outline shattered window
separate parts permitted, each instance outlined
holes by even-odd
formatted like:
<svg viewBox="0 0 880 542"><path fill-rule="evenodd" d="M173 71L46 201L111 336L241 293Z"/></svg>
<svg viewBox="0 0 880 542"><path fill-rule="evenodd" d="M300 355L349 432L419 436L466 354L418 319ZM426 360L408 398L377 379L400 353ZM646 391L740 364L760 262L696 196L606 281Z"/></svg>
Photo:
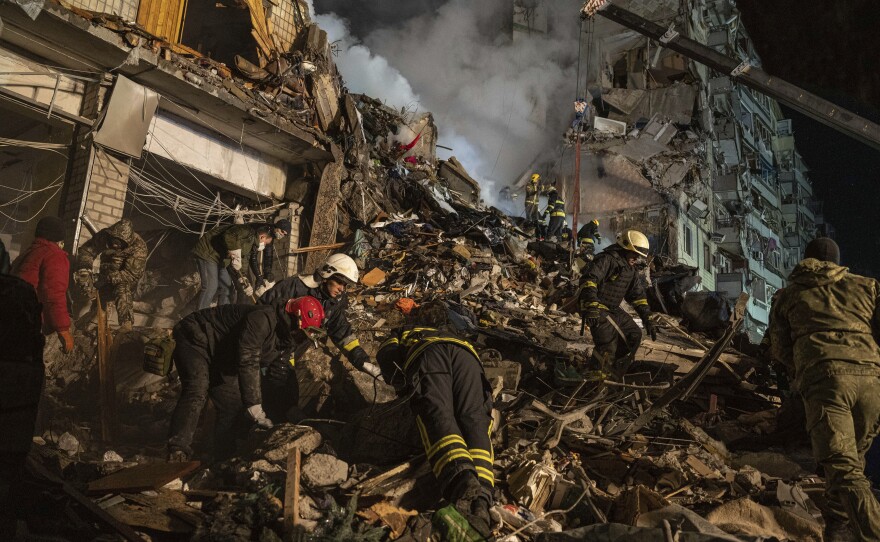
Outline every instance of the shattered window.
<svg viewBox="0 0 880 542"><path fill-rule="evenodd" d="M269 12L269 18L273 33L278 39L286 50L290 48L296 36L297 31L296 22L296 18L294 0L278 0L271 8Z"/></svg>
<svg viewBox="0 0 880 542"><path fill-rule="evenodd" d="M691 227L685 224L684 231L684 245L685 251L689 256L693 256L693 233Z"/></svg>
<svg viewBox="0 0 880 542"><path fill-rule="evenodd" d="M704 239L703 252L703 266L706 271L711 271L711 248L710 243L708 238Z"/></svg>

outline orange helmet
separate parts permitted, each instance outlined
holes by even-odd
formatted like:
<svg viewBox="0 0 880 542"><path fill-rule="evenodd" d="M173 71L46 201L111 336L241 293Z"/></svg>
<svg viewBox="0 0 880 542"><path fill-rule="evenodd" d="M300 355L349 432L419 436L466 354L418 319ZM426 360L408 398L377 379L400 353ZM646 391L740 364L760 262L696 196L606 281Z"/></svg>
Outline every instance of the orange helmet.
<svg viewBox="0 0 880 542"><path fill-rule="evenodd" d="M286 303L285 311L293 318L300 317L300 328L304 330L313 327L319 328L322 324L325 316L324 309L320 302L315 297L309 296L305 296L297 298L292 298Z"/></svg>

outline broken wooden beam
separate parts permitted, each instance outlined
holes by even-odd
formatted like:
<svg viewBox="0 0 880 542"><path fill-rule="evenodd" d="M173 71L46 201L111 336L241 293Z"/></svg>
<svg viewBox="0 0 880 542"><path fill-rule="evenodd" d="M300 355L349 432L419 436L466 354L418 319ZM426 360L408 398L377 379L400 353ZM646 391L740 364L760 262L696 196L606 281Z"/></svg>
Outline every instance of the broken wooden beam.
<svg viewBox="0 0 880 542"><path fill-rule="evenodd" d="M290 534L300 522L299 517L300 483L301 457L299 447L294 447L289 450L287 461L287 468L284 501L284 518L283 523L285 532Z"/></svg>
<svg viewBox="0 0 880 542"><path fill-rule="evenodd" d="M169 463L161 462L144 464L121 470L89 483L88 488L88 493L103 493L136 492L148 490L156 490L176 479L187 475L196 470L200 465L200 461L189 461L191 462Z"/></svg>

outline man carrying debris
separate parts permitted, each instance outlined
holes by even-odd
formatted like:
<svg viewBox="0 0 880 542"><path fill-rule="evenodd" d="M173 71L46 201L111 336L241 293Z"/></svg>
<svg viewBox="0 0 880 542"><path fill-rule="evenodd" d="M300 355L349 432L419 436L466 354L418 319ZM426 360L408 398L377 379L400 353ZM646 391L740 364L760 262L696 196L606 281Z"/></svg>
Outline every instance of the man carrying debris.
<svg viewBox="0 0 880 542"><path fill-rule="evenodd" d="M599 232L599 219L593 219L593 220L583 225L578 232L578 244L581 251L584 254L590 259L595 255L595 243L601 243L601 236Z"/></svg>
<svg viewBox="0 0 880 542"><path fill-rule="evenodd" d="M565 201L560 198L557 190L554 188L548 193L548 205L542 215L546 217L549 213L550 219L546 234L547 239L556 242L561 234L563 225L565 221Z"/></svg>
<svg viewBox="0 0 880 542"><path fill-rule="evenodd" d="M294 331L298 329L302 320L297 299L282 305L226 305L197 311L184 318L172 329L175 342L174 359L181 381L181 394L171 420L169 443L169 460L185 462L192 454L191 446L201 413L209 396L216 410L214 453L217 458L227 457L234 452L236 436L247 426L247 420L263 429L270 429L273 425L263 409L261 367L276 359L279 351L294 340Z"/></svg>
<svg viewBox="0 0 880 542"><path fill-rule="evenodd" d="M853 274L839 264L839 248L830 238L818 238L807 244L803 259L790 274L788 284L774 304L768 332L773 356L794 375L793 387L803 396L808 430L816 460L823 468L831 517L826 519L825 540L853 540L880 540L880 508L864 473L866 452L880 430L880 352L875 335L880 327L878 307L880 284L874 279Z"/></svg>
<svg viewBox="0 0 880 542"><path fill-rule="evenodd" d="M538 223L539 215L539 185L540 175L536 173L531 175L529 183L526 187L525 208L525 217L526 225L535 225Z"/></svg>
<svg viewBox="0 0 880 542"><path fill-rule="evenodd" d="M42 308L43 333L47 335L56 334L61 344L61 348L66 355L74 349L74 341L70 331L71 321L67 306L67 293L69 285L70 264L67 253L63 250L65 233L63 221L59 217L48 216L40 219L36 227L35 238L30 247L17 258L12 266L12 273L30 283L35 289Z"/></svg>
<svg viewBox="0 0 880 542"><path fill-rule="evenodd" d="M249 260L249 267L255 278L254 285L255 295L259 297L274 286L274 277L273 266L275 257L274 240L281 240L291 233L292 227L290 221L286 219L282 219L273 224L269 224L272 232L273 242L263 245L262 251L259 244L256 245L256 250L252 250Z"/></svg>
<svg viewBox="0 0 880 542"><path fill-rule="evenodd" d="M370 362L370 357L361 346L351 327L346 315L348 304L346 289L356 284L359 278L359 271L353 259L346 254L332 254L321 267L312 275L295 276L282 280L259 298L259 302L265 304L285 304L287 299L311 295L320 301L325 311L325 321L323 326L335 346L344 352L349 362L356 368L375 376L380 374L379 368Z"/></svg>
<svg viewBox="0 0 880 542"><path fill-rule="evenodd" d="M475 348L450 330L448 309L444 303L435 301L424 304L418 310L415 326L399 329L380 347L377 358L388 381L396 381L395 374L401 374L412 394L410 401L428 460L439 483L441 493L471 524L484 537L490 536L489 510L493 502L494 474L493 470L494 454L490 438L492 426L491 412L493 404L491 390Z"/></svg>
<svg viewBox="0 0 880 542"><path fill-rule="evenodd" d="M133 323L133 296L135 288L144 273L148 254L147 245L135 231L130 220L124 219L101 230L79 248L76 263L75 281L89 298L93 300L99 296L103 308L110 300L114 302L121 330L131 330ZM93 263L100 256L100 271L96 281L92 273ZM92 311L97 308L93 303Z"/></svg>
<svg viewBox="0 0 880 542"><path fill-rule="evenodd" d="M198 304L198 310L210 307L216 294L218 297L217 307L229 304L234 281L239 284L244 295L250 297L254 295L254 290L249 281L242 271L243 262L249 262L252 250L272 243L272 229L268 224L253 225L249 224L221 225L204 234L196 244L192 251L200 277L201 285Z"/></svg>
<svg viewBox="0 0 880 542"><path fill-rule="evenodd" d="M588 263L581 276L579 299L579 310L590 330L595 345L590 363L604 373L612 374L619 379L624 375L641 342L642 331L620 305L625 299L636 311L640 317L646 332L656 341L656 330L650 318L651 314L642 280L636 268L639 258L648 257L649 241L645 235L635 230L627 230L621 233L616 244L605 249Z"/></svg>

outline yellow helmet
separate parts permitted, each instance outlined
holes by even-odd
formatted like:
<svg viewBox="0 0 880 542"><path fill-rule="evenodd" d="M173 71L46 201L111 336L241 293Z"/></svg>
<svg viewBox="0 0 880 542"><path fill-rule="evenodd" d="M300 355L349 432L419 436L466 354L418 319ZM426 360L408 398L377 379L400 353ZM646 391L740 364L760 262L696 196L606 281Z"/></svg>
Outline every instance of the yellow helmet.
<svg viewBox="0 0 880 542"><path fill-rule="evenodd" d="M617 244L624 249L638 254L644 257L648 257L649 243L648 238L642 233L636 230L626 230L619 235Z"/></svg>
<svg viewBox="0 0 880 542"><path fill-rule="evenodd" d="M536 173L531 175L531 182L534 183L538 182L539 178L540 180L540 175Z"/></svg>
<svg viewBox="0 0 880 542"><path fill-rule="evenodd" d="M592 222L597 226L601 225L600 224L598 219L593 219Z"/></svg>

